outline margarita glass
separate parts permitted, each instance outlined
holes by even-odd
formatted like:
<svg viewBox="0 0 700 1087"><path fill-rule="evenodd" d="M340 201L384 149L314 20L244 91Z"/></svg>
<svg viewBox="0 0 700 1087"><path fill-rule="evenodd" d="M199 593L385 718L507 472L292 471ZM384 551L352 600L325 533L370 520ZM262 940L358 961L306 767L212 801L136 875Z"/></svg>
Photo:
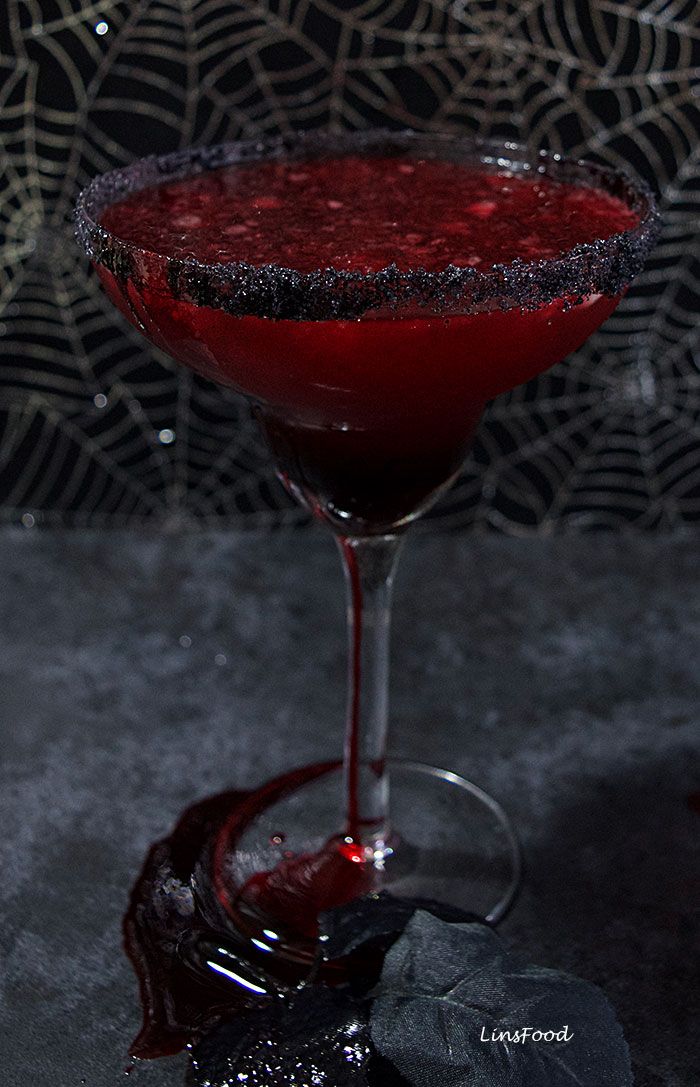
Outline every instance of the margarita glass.
<svg viewBox="0 0 700 1087"><path fill-rule="evenodd" d="M212 844L208 867L213 887L239 932L281 955L306 961L313 953L319 911L380 888L464 907L495 922L509 907L519 878L519 848L511 826L499 803L455 772L387 759L388 645L392 578L405 530L459 474L486 401L536 375L580 346L614 309L652 246L657 228L653 199L644 185L603 167L504 144L434 135L372 131L352 134L311 133L195 149L141 161L96 179L78 198L78 235L112 301L154 344L212 380L235 388L250 400L287 489L333 531L340 546L348 584L349 694L344 760L301 768L269 783L235 806Z"/></svg>

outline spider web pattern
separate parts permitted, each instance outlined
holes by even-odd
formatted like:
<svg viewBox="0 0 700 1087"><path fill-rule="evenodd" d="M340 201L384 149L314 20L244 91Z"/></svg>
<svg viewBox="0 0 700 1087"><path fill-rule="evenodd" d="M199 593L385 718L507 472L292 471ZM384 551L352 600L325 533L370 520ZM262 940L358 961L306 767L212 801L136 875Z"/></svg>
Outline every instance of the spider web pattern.
<svg viewBox="0 0 700 1087"><path fill-rule="evenodd" d="M139 522L273 524L303 519L283 494L244 402L225 390L215 389L152 348L110 307L72 238L71 209L77 191L95 174L153 151L301 127L358 128L377 125L503 136L637 170L660 192L665 233L645 271L606 326L568 362L490 405L466 472L434 514L446 525L490 526L513 533L607 526L669 527L696 520L700 511L700 382L697 315L700 298L700 22L697 0L274 0L7 0L0 13L0 516L6 520L101 525Z"/></svg>

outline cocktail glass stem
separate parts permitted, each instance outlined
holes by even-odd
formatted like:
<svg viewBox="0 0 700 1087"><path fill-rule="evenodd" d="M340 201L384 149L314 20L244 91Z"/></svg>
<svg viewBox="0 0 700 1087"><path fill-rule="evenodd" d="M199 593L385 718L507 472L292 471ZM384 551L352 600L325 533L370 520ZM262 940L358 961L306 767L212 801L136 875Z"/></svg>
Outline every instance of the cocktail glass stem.
<svg viewBox="0 0 700 1087"><path fill-rule="evenodd" d="M389 654L392 586L403 537L396 535L358 537L337 536L346 578L349 656L347 719L344 758L346 808L345 836L362 847L367 859L373 856L381 862L382 848L389 835L388 811L389 785L386 763L388 728Z"/></svg>

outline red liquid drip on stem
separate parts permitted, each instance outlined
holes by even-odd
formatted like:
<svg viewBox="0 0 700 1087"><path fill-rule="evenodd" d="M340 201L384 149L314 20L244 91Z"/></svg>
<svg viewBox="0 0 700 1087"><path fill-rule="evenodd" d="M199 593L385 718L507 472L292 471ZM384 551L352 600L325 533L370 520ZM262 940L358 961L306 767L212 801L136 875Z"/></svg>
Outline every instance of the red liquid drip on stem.
<svg viewBox="0 0 700 1087"><path fill-rule="evenodd" d="M262 924L266 918L291 928L304 938L314 940L318 934L318 915L324 911L343 904L376 888L379 872L375 865L373 844L367 833L377 829L372 819L377 813L363 810L360 789L360 775L364 768L377 775L384 768L375 761L368 767L362 766L361 735L362 722L363 584L355 548L348 538L340 537L349 585L349 604L352 616L349 677L349 706L346 732L344 765L346 810L344 831L330 838L318 852L286 855L275 867L252 875L232 899L224 892L224 901L228 903L235 917L243 923L253 909ZM235 852L235 835L228 840L230 850Z"/></svg>
<svg viewBox="0 0 700 1087"><path fill-rule="evenodd" d="M350 586L352 617L352 636L350 682L351 686L349 719L347 725L348 730L346 740L346 786L347 790L346 835L356 842L360 843L360 817L358 791L359 787L361 679L363 596L357 560L354 550L347 540L343 540L342 545Z"/></svg>

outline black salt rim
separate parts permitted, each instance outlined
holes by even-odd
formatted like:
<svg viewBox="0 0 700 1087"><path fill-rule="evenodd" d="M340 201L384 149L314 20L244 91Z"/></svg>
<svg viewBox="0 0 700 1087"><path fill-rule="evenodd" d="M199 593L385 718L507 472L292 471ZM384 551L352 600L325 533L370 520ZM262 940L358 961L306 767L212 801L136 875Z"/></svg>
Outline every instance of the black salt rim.
<svg viewBox="0 0 700 1087"><path fill-rule="evenodd" d="M232 315L299 320L355 319L370 311L449 313L469 313L486 309L535 309L562 297L571 306L593 294L618 295L639 272L659 233L659 218L652 192L643 181L585 160L571 160L542 150L529 154L522 145L435 134L370 130L356 133L303 132L288 136L233 142L150 157L95 178L79 196L76 208L76 236L91 260L106 267L121 282L131 278L137 286L148 283L156 266L165 267L169 288L176 299L223 310ZM275 264L255 266L245 262L213 263L163 256L121 240L98 223L105 208L141 189L227 165L266 159L304 159L344 154L406 155L482 163L495 171L508 170L601 189L619 198L640 217L636 227L593 242L581 244L555 258L493 265L487 272L451 265L435 273L420 267L401 271L395 263L370 274L328 268L308 273Z"/></svg>

